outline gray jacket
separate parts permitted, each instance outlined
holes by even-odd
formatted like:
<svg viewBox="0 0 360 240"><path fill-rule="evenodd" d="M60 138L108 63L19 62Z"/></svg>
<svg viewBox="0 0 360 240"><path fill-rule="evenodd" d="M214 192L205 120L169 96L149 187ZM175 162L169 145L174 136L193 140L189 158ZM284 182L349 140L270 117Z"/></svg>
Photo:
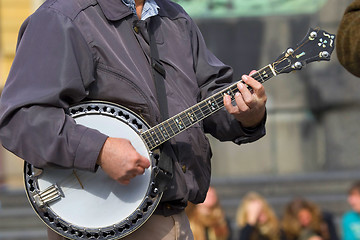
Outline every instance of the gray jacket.
<svg viewBox="0 0 360 240"><path fill-rule="evenodd" d="M125 106L141 116L152 126L160 122L160 114L149 62L149 48L146 21L139 21L126 6L118 0L49 0L25 21L20 31L16 56L8 79L2 95L0 109L0 133L2 145L17 155L37 167L51 165L95 171L97 157L107 136L96 130L77 125L64 111L72 104L91 99L110 101ZM232 69L219 61L207 48L199 30L192 20L179 5L167 0L157 0L161 24L155 33L160 59L166 70L166 88L168 99L169 115L172 116L194 105L232 82ZM265 120L255 129L245 129L229 114L223 109L173 138L171 142L177 150L177 159L175 165L175 177L169 189L164 194L163 201L179 202L183 207L188 200L196 203L204 200L209 185L211 168L210 164L211 152L208 141L204 133L209 133L222 141L232 141L238 144L255 141L265 134Z"/></svg>

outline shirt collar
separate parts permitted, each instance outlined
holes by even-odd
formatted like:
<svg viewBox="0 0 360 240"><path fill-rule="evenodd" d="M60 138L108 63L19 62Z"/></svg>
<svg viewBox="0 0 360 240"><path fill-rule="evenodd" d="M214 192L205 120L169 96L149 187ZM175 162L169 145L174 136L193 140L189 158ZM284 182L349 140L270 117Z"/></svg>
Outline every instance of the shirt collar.
<svg viewBox="0 0 360 240"><path fill-rule="evenodd" d="M132 14L132 13L128 7L122 3L122 0L97 0L106 18L111 21L116 21L121 19L127 16Z"/></svg>
<svg viewBox="0 0 360 240"><path fill-rule="evenodd" d="M133 14L133 11L126 5L125 4L135 0L124 0L125 2L121 0L97 0L104 14L108 20L113 21L119 20L129 15ZM147 18L158 14L158 11L159 7L155 1L156 0L146 0L144 6L142 16L142 20L143 20Z"/></svg>
<svg viewBox="0 0 360 240"><path fill-rule="evenodd" d="M159 7L155 1L156 0L146 0L143 8L142 13L141 20L144 20L150 17L158 15L158 11Z"/></svg>

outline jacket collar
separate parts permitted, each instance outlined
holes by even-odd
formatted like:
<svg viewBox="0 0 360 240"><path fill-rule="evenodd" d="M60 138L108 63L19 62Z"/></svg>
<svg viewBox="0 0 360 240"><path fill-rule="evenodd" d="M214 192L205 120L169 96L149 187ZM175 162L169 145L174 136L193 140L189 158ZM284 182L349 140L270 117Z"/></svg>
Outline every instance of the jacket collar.
<svg viewBox="0 0 360 240"><path fill-rule="evenodd" d="M116 21L121 19L129 15L133 14L129 8L124 4L123 4L122 0L97 0L106 18L111 21Z"/></svg>

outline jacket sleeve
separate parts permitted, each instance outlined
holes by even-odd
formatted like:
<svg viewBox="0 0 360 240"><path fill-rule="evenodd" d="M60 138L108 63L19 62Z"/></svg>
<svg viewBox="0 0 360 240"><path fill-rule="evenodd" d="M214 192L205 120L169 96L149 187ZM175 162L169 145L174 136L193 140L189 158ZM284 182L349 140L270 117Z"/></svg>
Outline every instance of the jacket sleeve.
<svg viewBox="0 0 360 240"><path fill-rule="evenodd" d="M360 78L360 0L355 0L348 6L342 19L339 26L336 40L337 48L336 46L337 54L338 58L341 64L351 73Z"/></svg>
<svg viewBox="0 0 360 240"><path fill-rule="evenodd" d="M195 65L194 66L200 91L199 101L203 100L231 84L233 80L233 71L231 67L225 65L210 52L207 48L204 40L200 31L194 22L192 22L192 41L194 61ZM251 128L244 128L232 115L227 112L225 108L223 108L204 120L204 128L205 132L210 134L221 141L232 141L237 144L252 142L257 140L265 135L265 129L266 115L263 120L257 127Z"/></svg>
<svg viewBox="0 0 360 240"><path fill-rule="evenodd" d="M35 166L40 168L47 165L53 165L95 171L97 158L103 144L107 137L96 130L76 124L72 118L65 113L65 109L71 104L81 101L87 96L87 86L94 81L93 72L93 62L90 49L80 33L74 26L71 19L47 9L43 9L38 11L24 22L20 30L16 55L0 100L0 138L4 147Z"/></svg>

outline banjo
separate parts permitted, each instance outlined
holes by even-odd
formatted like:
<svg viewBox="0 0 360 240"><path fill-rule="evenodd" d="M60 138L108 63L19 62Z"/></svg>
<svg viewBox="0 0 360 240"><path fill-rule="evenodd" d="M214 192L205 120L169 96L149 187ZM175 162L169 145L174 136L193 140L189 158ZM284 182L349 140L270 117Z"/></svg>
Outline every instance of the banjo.
<svg viewBox="0 0 360 240"><path fill-rule="evenodd" d="M157 188L155 183L158 157L154 150L171 138L221 109L224 105L222 97L226 94L233 98L238 91L236 82L210 97L157 125L152 128L140 117L130 110L122 106L107 102L97 101L84 102L71 107L68 114L79 124L96 129L109 136L128 139L139 153L150 160L150 166L143 174L132 179L128 185L122 185L111 179L99 168L95 173L74 169L65 169L50 167L39 169L29 163L25 162L24 167L24 177L26 194L33 209L45 224L54 231L63 236L70 239L120 239L132 233L142 226L153 213L161 200L162 192ZM329 61L335 44L335 36L319 29L310 29L306 36L294 49L290 48L280 55L277 60L252 74L253 78L262 83L279 74L299 70L308 63L322 60Z"/></svg>

